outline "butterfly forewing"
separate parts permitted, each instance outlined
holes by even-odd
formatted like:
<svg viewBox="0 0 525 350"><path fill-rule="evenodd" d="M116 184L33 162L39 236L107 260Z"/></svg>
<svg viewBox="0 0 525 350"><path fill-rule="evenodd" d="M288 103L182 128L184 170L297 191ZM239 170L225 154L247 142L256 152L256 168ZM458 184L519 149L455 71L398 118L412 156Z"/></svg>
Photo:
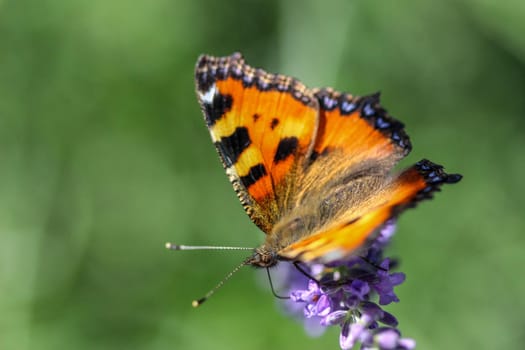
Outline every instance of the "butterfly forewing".
<svg viewBox="0 0 525 350"><path fill-rule="evenodd" d="M269 233L275 223L286 210L290 195L296 192L294 175L310 155L318 121L318 105L313 93L302 84L294 79L285 76L269 74L259 69L255 69L245 64L241 54L236 54L223 58L201 56L196 66L196 78L197 94L213 141L220 155L227 173L248 215L264 232Z"/></svg>

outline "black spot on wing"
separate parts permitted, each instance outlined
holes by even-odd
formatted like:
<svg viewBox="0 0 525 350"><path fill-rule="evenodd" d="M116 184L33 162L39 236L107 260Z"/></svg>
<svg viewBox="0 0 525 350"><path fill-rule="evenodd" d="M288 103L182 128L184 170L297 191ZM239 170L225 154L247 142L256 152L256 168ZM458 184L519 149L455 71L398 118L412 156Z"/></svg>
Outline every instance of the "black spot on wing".
<svg viewBox="0 0 525 350"><path fill-rule="evenodd" d="M231 95L225 95L218 93L215 95L211 104L207 103L203 103L204 112L206 120L208 127L211 127L227 113L231 109L233 100Z"/></svg>
<svg viewBox="0 0 525 350"><path fill-rule="evenodd" d="M289 156L293 154L296 150L298 145L298 139L295 137L287 137L280 140L277 150L274 157L274 163L278 163L280 161L284 160Z"/></svg>
<svg viewBox="0 0 525 350"><path fill-rule="evenodd" d="M238 127L230 136L222 137L220 141L216 142L215 144L217 148L220 152L227 167L230 167L235 164L240 156L244 150L250 146L251 142L247 128L243 127Z"/></svg>
<svg viewBox="0 0 525 350"><path fill-rule="evenodd" d="M279 119L275 118L273 118L271 122L270 127L273 131L275 128L279 123Z"/></svg>
<svg viewBox="0 0 525 350"><path fill-rule="evenodd" d="M210 74L206 71L202 71L204 72L197 72L195 78L196 78L196 82L197 88L199 91L207 91L212 86L215 81L215 77ZM203 64L201 63L199 62L199 64Z"/></svg>
<svg viewBox="0 0 525 350"><path fill-rule="evenodd" d="M318 158L323 157L330 153L333 150L329 147L325 147L321 153L320 151L320 153L314 150L311 155L310 158L310 163L311 163L317 160Z"/></svg>
<svg viewBox="0 0 525 350"><path fill-rule="evenodd" d="M258 164L252 167L251 167L248 174L244 176L240 177L240 180L245 187L248 188L252 185L256 183L259 179L267 175L266 169L263 164Z"/></svg>
<svg viewBox="0 0 525 350"><path fill-rule="evenodd" d="M253 122L257 122L257 120L261 117L260 114L256 113L255 112L252 116L253 120Z"/></svg>

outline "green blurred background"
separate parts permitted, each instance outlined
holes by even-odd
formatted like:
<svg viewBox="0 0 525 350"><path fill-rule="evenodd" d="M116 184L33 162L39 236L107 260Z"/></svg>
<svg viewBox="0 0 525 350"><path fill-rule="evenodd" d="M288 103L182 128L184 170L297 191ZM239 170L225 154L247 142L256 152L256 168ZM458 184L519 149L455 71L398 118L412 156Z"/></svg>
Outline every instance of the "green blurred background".
<svg viewBox="0 0 525 350"><path fill-rule="evenodd" d="M361 95L381 90L383 105L406 124L415 148L404 165L426 158L445 164L448 170L466 176L460 184L447 187L433 200L403 215L391 253L402 258L402 269L409 278L398 290L401 302L387 309L398 316L403 334L417 339L419 349L517 349L525 340L524 216L525 133L525 4L522 0L366 1L194 1L52 0L14 1L0 0L0 349L338 349L338 328L311 340L296 321L283 314L264 281L258 284L258 274L246 267L201 309L191 309L190 300L201 296L245 256L242 252L168 252L163 248L166 241L195 244L256 246L264 237L245 216L225 176L202 119L194 93L193 66L199 53L227 55L240 50L251 65L299 77L309 86L330 86Z"/></svg>

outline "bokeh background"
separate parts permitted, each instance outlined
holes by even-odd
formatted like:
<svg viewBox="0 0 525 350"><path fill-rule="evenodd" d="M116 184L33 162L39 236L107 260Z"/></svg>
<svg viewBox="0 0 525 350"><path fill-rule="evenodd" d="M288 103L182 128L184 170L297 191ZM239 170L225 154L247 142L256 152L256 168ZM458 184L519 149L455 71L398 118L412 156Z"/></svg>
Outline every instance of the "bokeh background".
<svg viewBox="0 0 525 350"><path fill-rule="evenodd" d="M426 158L445 164L448 170L465 175L461 184L446 187L436 199L404 214L390 254L402 258L402 269L409 278L397 291L402 302L387 309L398 316L403 334L416 339L420 349L517 349L525 342L524 298L525 198L525 2L520 0L366 1L212 1L143 0L139 1L0 0L0 349L338 349L338 328L312 340L304 332L301 324L285 315L255 271L246 267L201 309L191 309L190 300L201 296L245 256L239 252L168 252L163 248L166 241L194 244L257 246L264 237L244 214L227 180L208 135L194 94L193 67L199 53L225 55L241 50L250 64L301 78L309 86L329 86L362 95L381 90L383 106L406 124L415 148L404 165Z"/></svg>

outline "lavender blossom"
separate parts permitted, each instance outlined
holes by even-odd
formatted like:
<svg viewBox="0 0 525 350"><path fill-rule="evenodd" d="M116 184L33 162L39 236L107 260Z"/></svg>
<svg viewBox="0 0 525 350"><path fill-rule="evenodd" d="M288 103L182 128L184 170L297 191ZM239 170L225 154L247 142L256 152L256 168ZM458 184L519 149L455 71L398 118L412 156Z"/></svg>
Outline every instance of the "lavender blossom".
<svg viewBox="0 0 525 350"><path fill-rule="evenodd" d="M394 292L394 287L401 284L405 279L405 274L397 272L391 273L390 269L396 262L388 258L382 259L383 250L394 233L395 223L392 221L386 224L363 257L354 257L347 260L327 265L316 264L312 265L302 265L303 269L318 280L312 280L291 266L286 279L290 298L285 304L287 311L304 319L306 331L311 335L320 335L326 327L337 325L341 326L340 345L342 350L352 349L356 343L361 344L360 350L409 350L415 348L415 341L408 338L402 338L397 326L398 322L394 316L382 309L381 305L386 305L399 300Z"/></svg>

